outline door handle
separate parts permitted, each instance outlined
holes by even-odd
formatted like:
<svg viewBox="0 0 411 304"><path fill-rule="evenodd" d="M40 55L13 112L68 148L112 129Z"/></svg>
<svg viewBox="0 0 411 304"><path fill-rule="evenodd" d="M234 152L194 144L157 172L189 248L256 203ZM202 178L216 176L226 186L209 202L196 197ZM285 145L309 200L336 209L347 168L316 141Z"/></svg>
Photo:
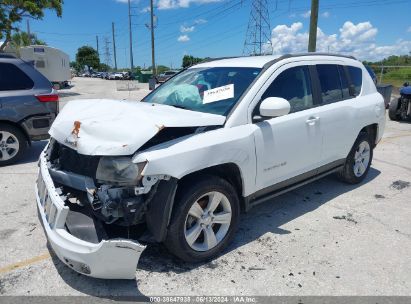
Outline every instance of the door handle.
<svg viewBox="0 0 411 304"><path fill-rule="evenodd" d="M316 117L312 116L310 117L306 120L306 122L309 126L310 124L310 126L315 125L316 122L320 120L320 117Z"/></svg>

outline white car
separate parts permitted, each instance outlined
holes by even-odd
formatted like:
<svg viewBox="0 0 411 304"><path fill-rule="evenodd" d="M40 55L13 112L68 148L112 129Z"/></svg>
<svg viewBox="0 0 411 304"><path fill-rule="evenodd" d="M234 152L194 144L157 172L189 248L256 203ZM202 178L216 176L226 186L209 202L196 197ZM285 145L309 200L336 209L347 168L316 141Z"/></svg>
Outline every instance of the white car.
<svg viewBox="0 0 411 304"><path fill-rule="evenodd" d="M140 102L109 100L72 101L63 108L50 129L51 141L40 156L40 171L36 187L37 203L49 242L59 258L75 271L97 278L134 278L139 256L150 241L163 242L174 255L188 262L204 261L216 256L230 243L241 220L239 213L289 190L332 173L338 173L342 180L352 184L363 181L371 165L373 150L382 137L385 121L384 102L363 64L351 57L313 53L278 57L269 56L222 59L199 64L180 73L152 92Z"/></svg>
<svg viewBox="0 0 411 304"><path fill-rule="evenodd" d="M124 78L124 74L121 72L114 72L116 73L111 73L108 77L109 80L120 80Z"/></svg>

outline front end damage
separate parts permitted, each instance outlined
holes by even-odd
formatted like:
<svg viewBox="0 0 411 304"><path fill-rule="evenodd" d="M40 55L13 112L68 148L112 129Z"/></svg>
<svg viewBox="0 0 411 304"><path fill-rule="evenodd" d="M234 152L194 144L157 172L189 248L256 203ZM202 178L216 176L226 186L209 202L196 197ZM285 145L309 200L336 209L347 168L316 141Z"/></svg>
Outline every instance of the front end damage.
<svg viewBox="0 0 411 304"><path fill-rule="evenodd" d="M39 162L40 169L36 189L38 209L51 245L60 259L74 270L89 276L101 278L134 278L137 264L146 243L151 241L160 242L165 240L177 186L177 178L168 175L144 174L150 167L147 158L135 163L135 156L141 152L166 150L178 142L209 130L221 127L225 121L225 116L192 111L165 105L111 100L73 100L65 106L55 120L50 130L51 140L41 155Z"/></svg>
<svg viewBox="0 0 411 304"><path fill-rule="evenodd" d="M97 278L114 279L134 279L138 259L145 248L138 240L153 237L159 241L164 237L164 228L162 223L169 215L167 204L172 200L176 185L176 181L168 176L159 176L141 177L134 186L121 182L109 184L104 183L96 178L96 173L102 157L82 155L52 139L40 156L39 165L39 174L36 186L37 203L41 219L51 246L60 260L77 272ZM163 191L157 191L160 186ZM156 208L151 208L155 202Z"/></svg>

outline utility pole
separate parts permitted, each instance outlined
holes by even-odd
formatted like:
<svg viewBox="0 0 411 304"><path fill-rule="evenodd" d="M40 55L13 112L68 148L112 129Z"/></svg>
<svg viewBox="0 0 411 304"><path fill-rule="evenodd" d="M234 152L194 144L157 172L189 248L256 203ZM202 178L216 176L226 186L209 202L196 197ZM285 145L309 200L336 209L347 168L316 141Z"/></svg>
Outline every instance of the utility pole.
<svg viewBox="0 0 411 304"><path fill-rule="evenodd" d="M115 70L117 70L117 61L116 52L115 35L115 26L113 21L112 24L112 34L113 46L114 60Z"/></svg>
<svg viewBox="0 0 411 304"><path fill-rule="evenodd" d="M96 35L96 42L97 52L99 55L99 42L98 35Z"/></svg>
<svg viewBox="0 0 411 304"><path fill-rule="evenodd" d="M132 71L134 67L133 60L132 40L132 36L131 19L131 2L132 1L128 0L128 11L129 27L129 31L130 55L130 59L131 71Z"/></svg>
<svg viewBox="0 0 411 304"><path fill-rule="evenodd" d="M263 55L272 52L271 31L270 20L267 0L253 0L250 15L243 52L243 55Z"/></svg>
<svg viewBox="0 0 411 304"><path fill-rule="evenodd" d="M30 26L29 19L25 20L27 21L27 32L29 40L30 46L32 43L32 39L31 35Z"/></svg>
<svg viewBox="0 0 411 304"><path fill-rule="evenodd" d="M319 4L319 0L312 0L311 3L311 9L310 24L309 39L308 48L308 52L315 52L316 50L317 31L318 17Z"/></svg>
<svg viewBox="0 0 411 304"><path fill-rule="evenodd" d="M155 49L154 30L154 19L153 4L153 0L150 0L151 22L151 39L152 57L152 63L153 77L157 76L156 75L155 55Z"/></svg>

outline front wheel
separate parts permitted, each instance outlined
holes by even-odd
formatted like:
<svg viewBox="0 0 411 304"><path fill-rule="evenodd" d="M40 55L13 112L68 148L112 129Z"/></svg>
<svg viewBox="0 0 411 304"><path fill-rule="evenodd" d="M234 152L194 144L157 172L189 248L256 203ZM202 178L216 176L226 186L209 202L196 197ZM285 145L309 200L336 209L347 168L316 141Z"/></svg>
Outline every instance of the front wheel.
<svg viewBox="0 0 411 304"><path fill-rule="evenodd" d="M206 176L181 189L180 193L184 193L176 202L165 243L166 247L176 256L188 262L198 262L208 260L218 255L232 240L238 225L240 212L238 196L233 186L225 180L214 176Z"/></svg>
<svg viewBox="0 0 411 304"><path fill-rule="evenodd" d="M372 145L370 140L370 136L366 133L360 133L349 154L346 159L345 165L339 173L340 179L347 183L354 184L360 183L366 176L369 170L372 160L373 156L373 152Z"/></svg>

